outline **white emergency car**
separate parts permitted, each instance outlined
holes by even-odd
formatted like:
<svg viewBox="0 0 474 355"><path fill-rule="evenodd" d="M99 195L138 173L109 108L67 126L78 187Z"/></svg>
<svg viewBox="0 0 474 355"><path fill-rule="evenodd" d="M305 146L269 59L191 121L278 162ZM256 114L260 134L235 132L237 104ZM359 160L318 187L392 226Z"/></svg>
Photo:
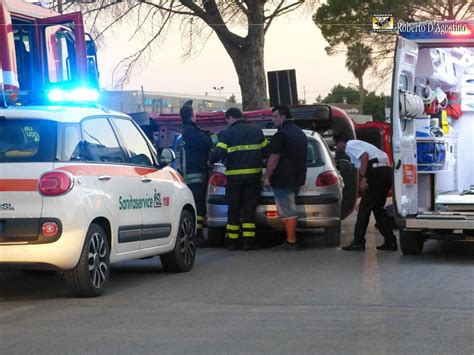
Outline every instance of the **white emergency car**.
<svg viewBox="0 0 474 355"><path fill-rule="evenodd" d="M62 271L69 288L78 296L98 296L103 292L109 277L110 264L122 261L159 255L164 271L187 272L193 267L196 251L194 240L196 220L194 200L190 191L176 171L166 165L175 158L171 150L165 148L158 158L154 148L140 129L128 115L95 107L52 106L24 107L0 108L0 268L49 269Z"/></svg>
<svg viewBox="0 0 474 355"><path fill-rule="evenodd" d="M410 24L401 29L397 43L394 67L392 94L393 101L391 122L392 126L392 145L394 165L394 176L393 193L395 209L395 217L400 228L400 245L404 254L420 254L427 239L474 241L474 24L474 20L464 21L432 21Z"/></svg>

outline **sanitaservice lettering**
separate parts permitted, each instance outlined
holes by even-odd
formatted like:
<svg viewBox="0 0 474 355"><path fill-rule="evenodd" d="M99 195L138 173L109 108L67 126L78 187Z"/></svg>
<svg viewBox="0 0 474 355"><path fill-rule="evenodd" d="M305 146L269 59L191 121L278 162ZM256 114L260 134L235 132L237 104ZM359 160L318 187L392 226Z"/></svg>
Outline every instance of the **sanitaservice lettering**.
<svg viewBox="0 0 474 355"><path fill-rule="evenodd" d="M122 197L124 196L119 196L119 210L139 209L144 208L153 208L153 198L149 197L138 197L136 198L130 195L126 198Z"/></svg>

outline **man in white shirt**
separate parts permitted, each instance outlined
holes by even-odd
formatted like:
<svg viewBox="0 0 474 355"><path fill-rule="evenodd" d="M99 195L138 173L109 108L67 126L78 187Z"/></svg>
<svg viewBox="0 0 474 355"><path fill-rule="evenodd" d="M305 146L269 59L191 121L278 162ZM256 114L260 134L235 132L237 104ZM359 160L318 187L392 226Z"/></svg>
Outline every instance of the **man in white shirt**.
<svg viewBox="0 0 474 355"><path fill-rule="evenodd" d="M365 250L365 236L370 217L371 212L373 212L379 229L385 240L384 244L376 248L379 250L386 250L397 251L397 243L388 217L384 208L387 196L391 188L392 183L392 172L387 154L370 143L358 140L351 140L346 134L340 133L333 136L336 145L336 149L340 152L344 152L350 157L352 164L359 170L359 188L362 193L354 233L354 240L347 246L342 248L343 250L356 251L361 251Z"/></svg>

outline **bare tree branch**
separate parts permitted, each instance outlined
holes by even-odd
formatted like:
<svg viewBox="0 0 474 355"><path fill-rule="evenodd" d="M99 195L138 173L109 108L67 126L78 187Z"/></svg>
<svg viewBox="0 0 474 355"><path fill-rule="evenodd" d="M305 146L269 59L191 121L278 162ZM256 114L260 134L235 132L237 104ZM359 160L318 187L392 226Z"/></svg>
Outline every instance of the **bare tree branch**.
<svg viewBox="0 0 474 355"><path fill-rule="evenodd" d="M249 15L248 8L246 6L248 5L244 6L244 2L240 0L236 0L235 4L236 4L241 11L248 17Z"/></svg>
<svg viewBox="0 0 474 355"><path fill-rule="evenodd" d="M104 33L105 32L119 22L130 13L138 6L139 6L139 3L137 3L129 8L123 13L118 17L115 19L101 31L97 34L96 38L100 38Z"/></svg>
<svg viewBox="0 0 474 355"><path fill-rule="evenodd" d="M137 51L133 54L121 60L115 67L111 76L114 77L117 70L121 67L125 66L125 71L121 77L119 81L119 87L123 87L124 84L128 81L134 66L140 59L146 50L150 48L151 44L159 37L164 29L171 18L173 14L170 11L167 15L162 24L160 28L142 48Z"/></svg>
<svg viewBox="0 0 474 355"><path fill-rule="evenodd" d="M289 12L293 11L305 3L305 0L299 0L298 2L282 7L282 6L285 2L285 0L281 0L277 7L270 15L265 17L265 21L268 20L264 28L264 33L266 33L270 26L274 18L275 18Z"/></svg>
<svg viewBox="0 0 474 355"><path fill-rule="evenodd" d="M144 4L146 4L164 11L173 13L173 14L189 16L199 16L194 12L184 11L172 9L174 1L171 1L171 5L170 8L145 0L139 0Z"/></svg>
<svg viewBox="0 0 474 355"><path fill-rule="evenodd" d="M136 34L140 31L147 22L147 20L149 16L154 17L154 15L160 10L158 9L154 9L154 11L147 11L147 12L144 19L142 20L138 17L140 17L140 13L138 11L137 16L138 16L137 23L138 25L132 36L131 35L130 39L133 39Z"/></svg>
<svg viewBox="0 0 474 355"><path fill-rule="evenodd" d="M111 2L111 3L99 6L96 7L90 10L86 10L82 11L84 15L88 15L94 12L101 12L106 9L111 8L115 6L116 6L116 4Z"/></svg>

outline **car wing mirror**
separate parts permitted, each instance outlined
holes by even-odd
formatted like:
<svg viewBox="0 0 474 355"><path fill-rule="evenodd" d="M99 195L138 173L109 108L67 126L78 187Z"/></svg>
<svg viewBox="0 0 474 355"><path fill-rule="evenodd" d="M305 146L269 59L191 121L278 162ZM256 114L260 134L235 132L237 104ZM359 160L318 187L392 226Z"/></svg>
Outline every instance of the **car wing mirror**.
<svg viewBox="0 0 474 355"><path fill-rule="evenodd" d="M174 151L172 149L168 148L163 148L160 153L158 161L160 165L168 165L170 164L176 160L176 156Z"/></svg>

